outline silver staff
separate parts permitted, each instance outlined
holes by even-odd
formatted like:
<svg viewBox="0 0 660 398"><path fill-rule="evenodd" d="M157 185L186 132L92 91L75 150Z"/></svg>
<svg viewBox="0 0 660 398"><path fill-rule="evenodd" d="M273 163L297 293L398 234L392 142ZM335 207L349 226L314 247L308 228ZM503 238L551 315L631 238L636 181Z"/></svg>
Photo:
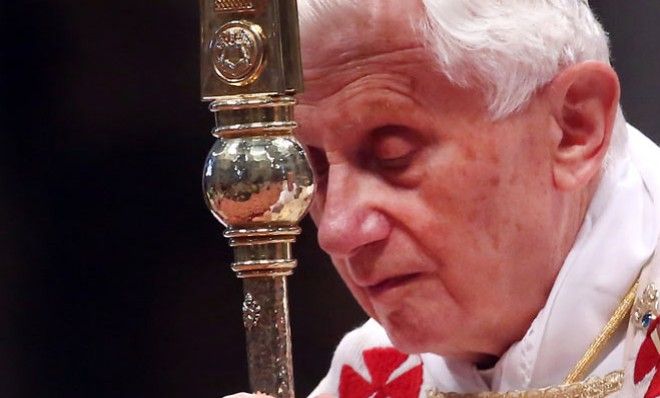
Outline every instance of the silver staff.
<svg viewBox="0 0 660 398"><path fill-rule="evenodd" d="M214 113L216 124L212 134L218 138L205 163L203 185L206 202L215 217L227 227L225 234L234 250L235 260L231 267L244 282L243 318L246 334L250 382L252 390L284 398L294 397L290 332L287 301L287 277L297 265L291 253L291 245L301 230L297 225L308 209L314 190L312 173L303 149L292 134L297 124L293 119L294 93L303 91L296 2L292 0L201 0L201 72L202 100L211 101L210 110Z"/></svg>

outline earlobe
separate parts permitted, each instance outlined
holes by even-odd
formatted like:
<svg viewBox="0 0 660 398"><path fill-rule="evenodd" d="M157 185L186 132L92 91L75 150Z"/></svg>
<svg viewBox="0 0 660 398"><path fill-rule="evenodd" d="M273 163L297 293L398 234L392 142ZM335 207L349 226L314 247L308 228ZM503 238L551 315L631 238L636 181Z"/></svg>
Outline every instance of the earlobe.
<svg viewBox="0 0 660 398"><path fill-rule="evenodd" d="M620 91L619 81L615 71L608 65L600 62L590 61L572 66L561 72L549 85L553 114L560 132L553 145L553 178L558 189L569 191L585 187L601 169L605 155L608 149L618 107Z"/></svg>

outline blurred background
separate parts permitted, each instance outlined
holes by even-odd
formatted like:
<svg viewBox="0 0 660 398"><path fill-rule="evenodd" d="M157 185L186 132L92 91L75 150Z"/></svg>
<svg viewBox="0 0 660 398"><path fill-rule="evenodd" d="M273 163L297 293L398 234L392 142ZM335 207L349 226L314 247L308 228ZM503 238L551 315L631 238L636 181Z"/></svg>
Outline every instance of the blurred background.
<svg viewBox="0 0 660 398"><path fill-rule="evenodd" d="M228 266L232 258L221 229L204 206L200 186L202 163L214 140L209 133L213 118L198 97L198 2L173 0L145 1L1 0L0 5L0 307L0 397L185 397L210 398L248 389L240 309L242 287ZM297 390L300 397L308 394L327 370L333 349L340 337L365 319L316 245L313 226L305 221L306 234L295 248L301 264L290 283ZM622 76L624 108L630 122L660 141L660 1L595 0L591 2L611 35L615 66Z"/></svg>

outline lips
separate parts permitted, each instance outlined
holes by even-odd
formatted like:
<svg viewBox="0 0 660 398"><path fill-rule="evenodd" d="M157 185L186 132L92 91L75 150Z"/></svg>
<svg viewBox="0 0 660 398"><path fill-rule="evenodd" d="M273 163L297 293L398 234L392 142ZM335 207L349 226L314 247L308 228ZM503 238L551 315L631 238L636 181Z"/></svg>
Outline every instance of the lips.
<svg viewBox="0 0 660 398"><path fill-rule="evenodd" d="M376 284L367 287L367 289L371 295L376 297L382 295L386 292L405 285L418 278L422 274L418 273L412 273L404 275L388 278Z"/></svg>

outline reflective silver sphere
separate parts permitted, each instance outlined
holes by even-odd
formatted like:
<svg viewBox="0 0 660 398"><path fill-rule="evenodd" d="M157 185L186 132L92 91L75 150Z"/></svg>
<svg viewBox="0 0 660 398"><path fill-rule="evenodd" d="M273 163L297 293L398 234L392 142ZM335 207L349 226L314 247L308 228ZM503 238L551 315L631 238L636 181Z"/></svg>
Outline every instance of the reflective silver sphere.
<svg viewBox="0 0 660 398"><path fill-rule="evenodd" d="M203 188L207 205L217 219L225 225L232 228L259 228L269 226L285 226L297 224L305 214L313 197L314 189L313 175L302 147L298 141L291 136L256 136L252 137L222 138L217 140L206 159L203 178Z"/></svg>

